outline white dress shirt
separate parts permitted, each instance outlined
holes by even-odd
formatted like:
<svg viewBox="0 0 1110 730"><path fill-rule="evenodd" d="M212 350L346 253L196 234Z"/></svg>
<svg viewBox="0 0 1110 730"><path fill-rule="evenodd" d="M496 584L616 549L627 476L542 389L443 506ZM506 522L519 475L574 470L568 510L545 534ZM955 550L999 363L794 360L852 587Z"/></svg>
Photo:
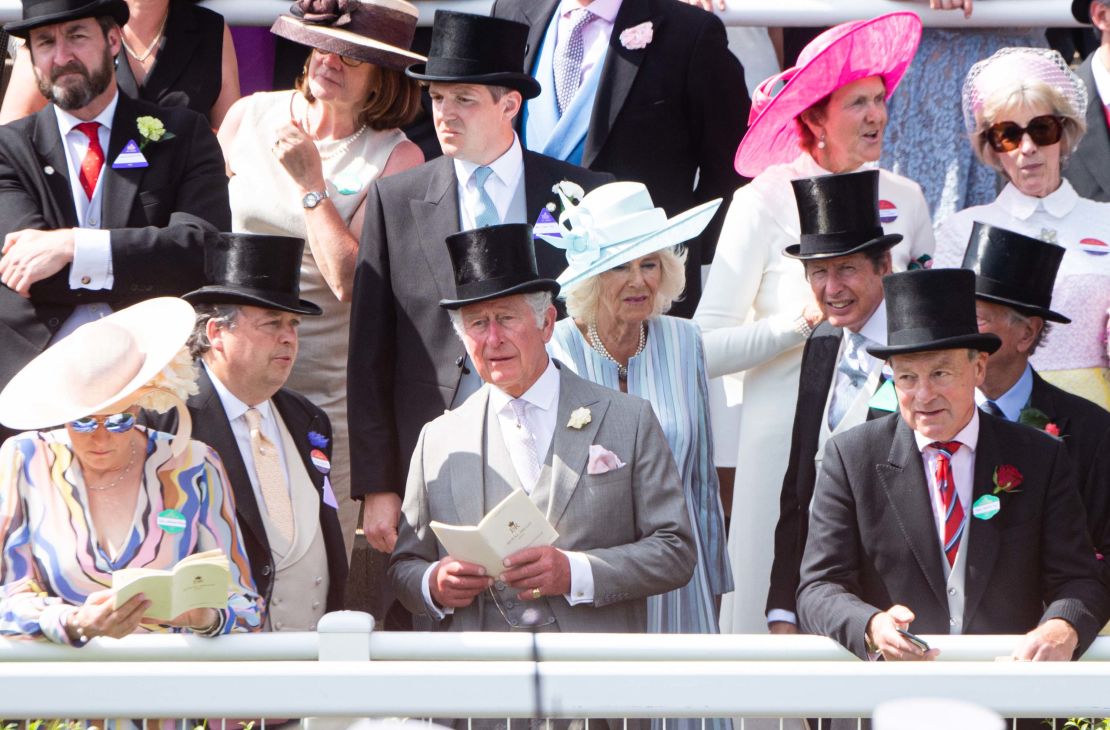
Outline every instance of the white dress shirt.
<svg viewBox="0 0 1110 730"><path fill-rule="evenodd" d="M523 162L521 146L514 132L513 143L501 156L487 165L492 171L485 184L484 189L494 203L500 222L504 222L523 175ZM454 158L453 162L458 184L457 188L462 230L470 230L476 227L474 212L478 206L479 194L474 173L482 165Z"/></svg>
<svg viewBox="0 0 1110 730"><path fill-rule="evenodd" d="M89 138L75 127L84 121L55 106L54 110L66 157L71 190L79 225L74 231L74 251L68 282L71 289L103 290L112 288L114 282L109 231L100 229L105 170L112 162L107 159L111 129L118 100L118 92L102 112L91 121L99 122L98 137L105 159L91 201L80 183L80 169L89 145ZM51 344L63 338L83 324L108 315L113 311L105 302L77 306L52 339ZM62 174L61 170L52 174Z"/></svg>
<svg viewBox="0 0 1110 730"><path fill-rule="evenodd" d="M584 54L580 69L579 85L593 67L604 60L614 26L616 17L621 5L621 0L594 0L584 7L594 15L594 20L583 27L582 35ZM571 19L571 12L582 7L578 0L562 0L558 8L558 26L556 30L556 48L571 31L574 23Z"/></svg>
<svg viewBox="0 0 1110 730"><path fill-rule="evenodd" d="M979 432L979 410L974 408L970 422L951 440L962 444L950 460L952 476L964 513L965 524L971 514L971 502L974 487L973 482L974 477L975 457ZM937 440L929 438L915 431L914 437L922 459L929 490L930 503L932 507L937 532L941 545L944 541L945 523L945 511L936 482L937 450L928 446ZM968 532L965 528L959 550L963 552L968 536Z"/></svg>
<svg viewBox="0 0 1110 730"><path fill-rule="evenodd" d="M559 372L552 359L548 358L548 365L540 377L520 398L528 403L529 413L529 424L532 429L540 461L544 461L552 442L557 424L560 383ZM571 590L563 596L571 606L593 602L595 593L592 568L586 555L580 552L560 550L568 559L571 576ZM490 389L490 412L496 414L503 434L516 426L516 419L510 403L513 397L491 384ZM427 607L440 619L454 611L451 607L441 608L432 599L430 587L431 576L439 560L428 566L423 577L422 590ZM518 475L526 472L517 464L515 455L506 443ZM523 485L526 480L519 479Z"/></svg>
<svg viewBox="0 0 1110 730"><path fill-rule="evenodd" d="M261 490L253 459L253 453L249 426L245 415L248 409L252 406L242 401L229 390L202 360L202 365L210 378L217 393L229 422L252 487L256 502L260 510L265 511L265 499ZM271 401L267 400L253 406L261 413L261 430L264 436L276 446L281 464L286 465L283 441L276 420L276 415ZM286 479L286 485L289 490L289 479Z"/></svg>

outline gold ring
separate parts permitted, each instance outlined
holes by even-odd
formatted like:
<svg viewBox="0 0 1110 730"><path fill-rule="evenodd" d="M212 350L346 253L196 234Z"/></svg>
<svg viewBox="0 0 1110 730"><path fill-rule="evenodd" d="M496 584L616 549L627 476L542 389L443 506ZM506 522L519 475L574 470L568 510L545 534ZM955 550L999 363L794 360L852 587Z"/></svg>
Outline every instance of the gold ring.
<svg viewBox="0 0 1110 730"><path fill-rule="evenodd" d="M531 593L533 600L537 600L542 597L542 593L540 588L533 588Z"/></svg>

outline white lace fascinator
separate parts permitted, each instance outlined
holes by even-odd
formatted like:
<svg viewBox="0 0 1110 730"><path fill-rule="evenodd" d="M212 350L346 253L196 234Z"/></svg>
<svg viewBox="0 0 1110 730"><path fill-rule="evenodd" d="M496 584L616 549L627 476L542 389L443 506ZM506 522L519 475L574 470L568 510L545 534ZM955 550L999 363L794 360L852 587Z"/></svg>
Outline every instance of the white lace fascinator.
<svg viewBox="0 0 1110 730"><path fill-rule="evenodd" d="M977 119L987 101L999 90L1012 85L1019 80L1024 83L1039 82L1046 84L1060 93L1069 104L1074 115L1080 119L1085 117L1088 101L1086 85L1071 71L1062 56L1056 51L1045 49L1025 47L1009 47L998 51L987 59L977 62L970 70L964 84L962 94L962 109L967 133L973 133L977 127Z"/></svg>

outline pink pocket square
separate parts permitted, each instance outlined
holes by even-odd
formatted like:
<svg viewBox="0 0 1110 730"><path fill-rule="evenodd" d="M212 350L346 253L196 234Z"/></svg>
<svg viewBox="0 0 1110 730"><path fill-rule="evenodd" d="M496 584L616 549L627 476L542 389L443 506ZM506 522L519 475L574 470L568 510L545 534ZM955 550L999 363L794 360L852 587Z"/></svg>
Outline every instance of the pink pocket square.
<svg viewBox="0 0 1110 730"><path fill-rule="evenodd" d="M587 474L592 475L603 474L624 467L625 463L620 460L615 453L599 445L591 445L589 449L589 458L587 468Z"/></svg>

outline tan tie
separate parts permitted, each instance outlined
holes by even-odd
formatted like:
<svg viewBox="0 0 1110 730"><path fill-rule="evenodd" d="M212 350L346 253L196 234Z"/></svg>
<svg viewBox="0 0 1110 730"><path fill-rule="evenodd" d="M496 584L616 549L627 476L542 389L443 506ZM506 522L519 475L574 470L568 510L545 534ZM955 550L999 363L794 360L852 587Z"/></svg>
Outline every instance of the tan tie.
<svg viewBox="0 0 1110 730"><path fill-rule="evenodd" d="M272 522L286 540L291 541L293 537L293 519L291 502L286 478L277 447L261 432L261 422L262 416L259 410L252 407L246 411L245 416L249 427L254 465L267 512Z"/></svg>

